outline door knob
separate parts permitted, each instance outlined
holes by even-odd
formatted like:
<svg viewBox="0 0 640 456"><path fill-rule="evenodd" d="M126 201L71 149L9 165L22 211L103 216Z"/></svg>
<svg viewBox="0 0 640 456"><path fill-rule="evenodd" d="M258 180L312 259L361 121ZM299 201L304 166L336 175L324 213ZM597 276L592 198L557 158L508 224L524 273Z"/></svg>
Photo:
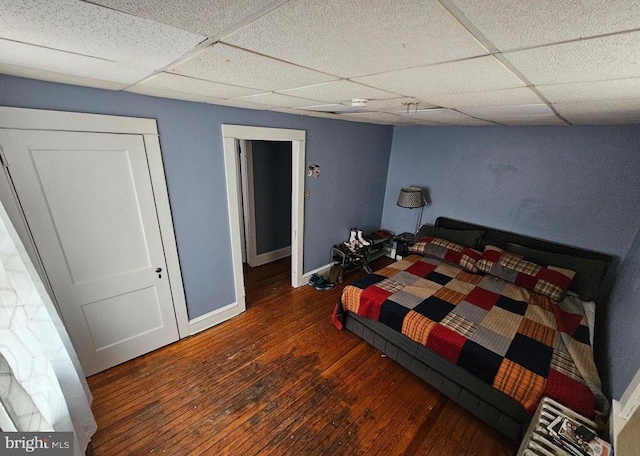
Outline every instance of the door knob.
<svg viewBox="0 0 640 456"><path fill-rule="evenodd" d="M156 268L155 272L158 273L162 272L162 268Z"/></svg>

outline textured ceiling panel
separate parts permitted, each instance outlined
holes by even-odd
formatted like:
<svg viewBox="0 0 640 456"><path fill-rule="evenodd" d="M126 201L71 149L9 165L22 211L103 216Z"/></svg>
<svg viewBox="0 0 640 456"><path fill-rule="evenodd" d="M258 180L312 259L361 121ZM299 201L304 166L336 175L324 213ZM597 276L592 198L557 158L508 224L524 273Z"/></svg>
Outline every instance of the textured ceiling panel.
<svg viewBox="0 0 640 456"><path fill-rule="evenodd" d="M298 0L289 2L225 39L229 43L321 71L344 77L364 75L486 54L485 50L434 0L397 0L392 2L385 0Z"/></svg>
<svg viewBox="0 0 640 456"><path fill-rule="evenodd" d="M373 121L385 124L398 124L402 123L411 124L413 123L409 120L400 116L396 114L379 112L366 112L362 113L353 113L341 114L341 117L344 117L350 119L362 121Z"/></svg>
<svg viewBox="0 0 640 456"><path fill-rule="evenodd" d="M356 78L354 80L390 91L432 102L429 96L442 94L477 92L521 87L525 85L494 58L489 56L467 60L397 71L371 76Z"/></svg>
<svg viewBox="0 0 640 456"><path fill-rule="evenodd" d="M126 89L126 91L143 95L174 99L186 101L189 101L205 103L217 103L222 100L216 98L186 93L178 92L170 90L165 90L157 88L137 85Z"/></svg>
<svg viewBox="0 0 640 456"><path fill-rule="evenodd" d="M352 112L355 108L343 104L335 103L333 104L320 104L316 105L302 106L296 109L308 111L327 112L331 113L332 112Z"/></svg>
<svg viewBox="0 0 640 456"><path fill-rule="evenodd" d="M82 2L71 0L0 0L2 11L0 15L0 37L16 41L104 59L146 69L158 69L170 63L200 43L205 37L180 30L152 21Z"/></svg>
<svg viewBox="0 0 640 456"><path fill-rule="evenodd" d="M539 116L525 117L503 118L498 118L493 120L499 123L506 125L548 125L567 126L568 124L563 121L559 118L554 115L552 116Z"/></svg>
<svg viewBox="0 0 640 456"><path fill-rule="evenodd" d="M551 103L562 102L597 101L640 98L640 78L634 78L630 79L626 79L602 81L537 86L537 88Z"/></svg>
<svg viewBox="0 0 640 456"><path fill-rule="evenodd" d="M352 82L344 80L338 81L279 91L282 93L303 98L319 100L329 103L340 103L345 102L354 98L381 99L398 98L398 94L376 89Z"/></svg>
<svg viewBox="0 0 640 456"><path fill-rule="evenodd" d="M380 100L370 100L367 105L366 109L370 111L381 111L396 112L396 111L412 109L414 110L435 107L436 106L411 97L403 97L401 98L396 98Z"/></svg>
<svg viewBox="0 0 640 456"><path fill-rule="evenodd" d="M496 123L468 117L464 119L448 120L442 120L438 122L444 125L448 125L453 126L457 125L460 126L496 126Z"/></svg>
<svg viewBox="0 0 640 456"><path fill-rule="evenodd" d="M148 70L133 68L124 64L35 46L0 39L0 63L33 68L37 70L68 74L74 77L90 78L126 84L131 84L143 78L148 74Z"/></svg>
<svg viewBox="0 0 640 456"><path fill-rule="evenodd" d="M260 93L258 90L207 81L166 73L162 73L137 86L167 90L214 98L232 98Z"/></svg>
<svg viewBox="0 0 640 456"><path fill-rule="evenodd" d="M178 1L174 0L87 0L93 3L152 20L201 35L210 36L218 36L226 30L231 28L237 23L259 11L274 1L272 0L182 0Z"/></svg>
<svg viewBox="0 0 640 456"><path fill-rule="evenodd" d="M267 105L275 107L281 107L288 108L306 106L317 103L318 101L274 93L261 93L263 94L252 95L234 98L234 100L245 102Z"/></svg>
<svg viewBox="0 0 640 456"><path fill-rule="evenodd" d="M421 119L439 122L440 121L446 121L465 120L470 118L466 115L456 111L438 108L436 109L429 109L414 111L409 113L401 112L397 113L409 119Z"/></svg>
<svg viewBox="0 0 640 456"><path fill-rule="evenodd" d="M548 116L553 115L553 111L545 104L532 104L528 105L505 106L483 107L461 108L459 110L464 113L476 117L492 120L495 118L508 117Z"/></svg>
<svg viewBox="0 0 640 456"><path fill-rule="evenodd" d="M549 46L503 54L525 77L536 85L591 81L640 77L640 32L634 32L625 34Z"/></svg>
<svg viewBox="0 0 640 456"><path fill-rule="evenodd" d="M569 103L559 103L553 105L560 114L572 123L577 124L617 124L640 123L640 97L639 99L607 101L600 101Z"/></svg>
<svg viewBox="0 0 640 456"><path fill-rule="evenodd" d="M176 73L222 83L240 85L268 91L272 91L309 85L336 80L336 78L331 76L250 52L235 48L224 44L219 43L205 49L192 58L169 70Z"/></svg>
<svg viewBox="0 0 640 456"><path fill-rule="evenodd" d="M112 90L121 90L129 84L105 81L100 79L96 79L59 73L50 71L40 70L28 67L19 66L0 63L0 74L5 74L20 77L67 84Z"/></svg>
<svg viewBox="0 0 640 456"><path fill-rule="evenodd" d="M507 89L494 91L476 92L453 94L432 95L427 100L434 105L450 108L471 107L531 104L539 103L541 100L532 90L526 87L521 88Z"/></svg>
<svg viewBox="0 0 640 456"><path fill-rule="evenodd" d="M544 44L640 28L640 0L597 0L579 1L537 0L533 1L513 0L451 0L477 28L497 47L503 51L518 49Z"/></svg>

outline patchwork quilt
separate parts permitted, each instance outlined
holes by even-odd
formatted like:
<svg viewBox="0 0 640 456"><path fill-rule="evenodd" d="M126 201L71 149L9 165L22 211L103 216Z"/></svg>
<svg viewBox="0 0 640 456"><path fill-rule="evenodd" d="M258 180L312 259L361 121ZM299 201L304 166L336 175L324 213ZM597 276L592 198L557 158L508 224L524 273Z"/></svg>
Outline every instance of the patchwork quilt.
<svg viewBox="0 0 640 456"><path fill-rule="evenodd" d="M606 412L607 402L601 392L600 380L594 362L587 320L582 303L577 297L569 296L559 302L489 275L474 274L436 259L412 255L372 274L356 280L345 288L332 318L338 329L342 329L341 317L344 310L381 322L423 345L519 402L532 415L543 396L550 397L593 419L596 411Z"/></svg>

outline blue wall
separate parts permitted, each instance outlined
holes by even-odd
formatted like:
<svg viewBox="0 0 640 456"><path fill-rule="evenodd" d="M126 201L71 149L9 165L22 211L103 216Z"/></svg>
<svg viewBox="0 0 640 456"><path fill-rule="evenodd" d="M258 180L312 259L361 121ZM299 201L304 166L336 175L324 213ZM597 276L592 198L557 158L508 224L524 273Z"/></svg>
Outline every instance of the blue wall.
<svg viewBox="0 0 640 456"><path fill-rule="evenodd" d="M640 243L638 232L640 226L640 126L574 126L560 127L395 127L383 213L383 226L398 232L414 230L415 213L395 205L401 186L417 185L427 189L431 204L424 209L423 223L432 223L441 215L529 235L615 255L623 263L608 304L598 313L595 343L596 357L606 393L618 398L640 366L640 310Z"/></svg>
<svg viewBox="0 0 640 456"><path fill-rule="evenodd" d="M619 399L640 367L640 231L638 231L630 249L619 269L607 307L598 313L598 317L603 319L605 323L604 328L603 347L606 354L603 371L605 383L610 386L612 398Z"/></svg>
<svg viewBox="0 0 640 456"><path fill-rule="evenodd" d="M192 319L236 301L234 290L221 128L222 123L306 130L307 163L323 164L321 178L306 178L312 197L305 202L304 271L309 271L328 263L332 244L345 238L351 226L376 227L380 223L393 127L233 108L44 82L0 75L0 105L7 106L153 118L157 120L189 314Z"/></svg>
<svg viewBox="0 0 640 456"><path fill-rule="evenodd" d="M252 141L255 222L256 226L256 249L258 255L284 248L291 245L291 213L292 209L291 194L291 188L292 150L290 142L266 141Z"/></svg>
<svg viewBox="0 0 640 456"><path fill-rule="evenodd" d="M415 185L426 187L432 203L424 208L423 223L430 223L441 215L617 255L621 260L628 250L640 225L640 178L640 126L601 127L595 126L539 127L397 127L394 134L383 213L383 226L396 231L412 231L415 224L415 212L396 206L398 192L402 186Z"/></svg>

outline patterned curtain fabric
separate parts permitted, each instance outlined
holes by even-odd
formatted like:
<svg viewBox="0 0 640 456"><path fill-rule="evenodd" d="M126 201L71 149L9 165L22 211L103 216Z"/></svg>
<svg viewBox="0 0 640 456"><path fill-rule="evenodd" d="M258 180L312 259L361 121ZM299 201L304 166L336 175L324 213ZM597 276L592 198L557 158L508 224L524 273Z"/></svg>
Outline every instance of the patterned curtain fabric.
<svg viewBox="0 0 640 456"><path fill-rule="evenodd" d="M75 436L75 455L83 455L96 428L96 423L90 408L92 397L75 352L63 324L3 206L0 206L0 401L8 417L18 431L73 431Z"/></svg>

